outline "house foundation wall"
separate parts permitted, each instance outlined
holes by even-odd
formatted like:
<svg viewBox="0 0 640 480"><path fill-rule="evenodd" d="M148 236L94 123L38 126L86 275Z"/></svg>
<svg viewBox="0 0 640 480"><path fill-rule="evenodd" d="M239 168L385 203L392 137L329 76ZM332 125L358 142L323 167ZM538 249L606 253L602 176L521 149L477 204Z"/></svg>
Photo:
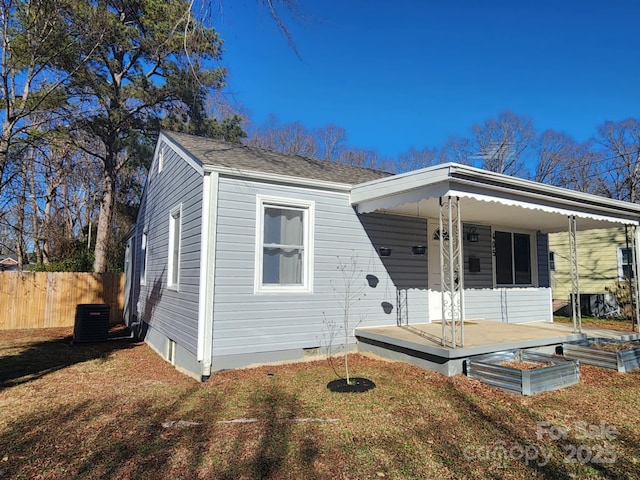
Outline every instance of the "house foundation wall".
<svg viewBox="0 0 640 480"><path fill-rule="evenodd" d="M247 368L260 366L313 361L326 359L328 355L327 348L302 348L267 352L258 352L218 356L214 355L212 367L213 371L220 371L241 368ZM347 346L347 351L352 352L356 352L356 344L351 344ZM332 355L339 355L335 350Z"/></svg>
<svg viewBox="0 0 640 480"><path fill-rule="evenodd" d="M358 344L358 350L360 353L371 354L384 359L403 362L443 374L447 376L451 376L459 374L466 374L467 361L475 356L469 356L457 358L446 358L400 346L370 339L364 339L360 338ZM533 351L552 355L558 353L561 344L528 348L527 351Z"/></svg>
<svg viewBox="0 0 640 480"><path fill-rule="evenodd" d="M385 359L403 362L440 373L449 376L464 373L464 358L450 359L427 353L414 350L400 346L374 340L360 338L358 344L358 351L367 354L372 354Z"/></svg>
<svg viewBox="0 0 640 480"><path fill-rule="evenodd" d="M150 346L161 358L175 366L177 370L199 381L202 381L202 363L198 361L196 356L176 342L172 343L171 339L156 329L151 328L147 323L143 322L142 327L142 336L146 344Z"/></svg>

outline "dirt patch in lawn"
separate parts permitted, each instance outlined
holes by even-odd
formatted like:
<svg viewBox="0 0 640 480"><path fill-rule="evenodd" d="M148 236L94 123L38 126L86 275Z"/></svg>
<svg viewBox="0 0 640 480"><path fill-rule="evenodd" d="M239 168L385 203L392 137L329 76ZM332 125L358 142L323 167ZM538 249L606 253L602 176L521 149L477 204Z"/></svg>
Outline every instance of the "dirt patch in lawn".
<svg viewBox="0 0 640 480"><path fill-rule="evenodd" d="M353 374L374 381L377 388L355 395L335 395L325 387L336 376L324 361L219 372L201 384L177 372L145 345L129 338L89 345L70 345L71 329L12 332L0 338L0 478L188 479L286 479L437 478L441 479L488 478L636 478L640 462L640 421L636 412L639 372L625 374L581 365L581 385L526 398L500 391L460 375L451 378L399 362L380 361L359 355L349 357ZM579 461L571 462L571 447L581 447Z"/></svg>

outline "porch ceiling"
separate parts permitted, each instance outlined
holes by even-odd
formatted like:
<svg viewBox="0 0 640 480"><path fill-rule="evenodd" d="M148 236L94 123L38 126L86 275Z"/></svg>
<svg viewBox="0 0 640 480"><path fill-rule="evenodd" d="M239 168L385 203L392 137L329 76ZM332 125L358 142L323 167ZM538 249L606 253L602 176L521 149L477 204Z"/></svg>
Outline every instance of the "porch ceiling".
<svg viewBox="0 0 640 480"><path fill-rule="evenodd" d="M461 218L463 222L529 229L548 233L568 230L568 216L576 215L578 231L617 226L623 224L638 225L640 217L640 205L633 204L541 184L455 164L446 164L358 185L352 189L351 198L359 213L378 212L417 217L439 218L439 198L443 196L456 196L461 198Z"/></svg>

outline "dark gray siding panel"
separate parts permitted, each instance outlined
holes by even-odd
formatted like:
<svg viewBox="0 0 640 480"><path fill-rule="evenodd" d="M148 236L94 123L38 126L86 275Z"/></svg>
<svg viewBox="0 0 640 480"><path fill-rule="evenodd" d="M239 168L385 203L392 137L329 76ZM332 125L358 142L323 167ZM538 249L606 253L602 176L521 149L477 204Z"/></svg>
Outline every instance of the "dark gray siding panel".
<svg viewBox="0 0 640 480"><path fill-rule="evenodd" d="M165 144L163 168L159 173L157 158L153 164L148 179L143 200L138 217L136 242L139 250L143 230L147 232L147 268L146 283L140 286L139 297L137 305L138 317L149 324L149 328L156 330L174 341L181 347L195 355L197 353L201 232L203 182L202 176ZM169 224L170 210L182 204L180 266L178 290L167 288L169 235ZM140 272L140 255L138 255L136 269Z"/></svg>
<svg viewBox="0 0 640 480"><path fill-rule="evenodd" d="M216 253L213 357L248 353L280 351L327 345L332 324L340 325L344 314L341 304L344 300L346 280L339 270L339 262L348 263L351 258L355 258L355 274L350 286L358 298L350 312L353 327L358 322L368 326L396 324L398 311L396 301L398 285L408 289L408 310L412 322L427 321L427 291L410 287L424 285L424 280L417 274L415 264L409 266L410 256L397 250L397 262L405 262L409 267L407 275L394 271L391 275L387 269L388 264L382 262L363 225L349 203L349 195L304 188L289 187L231 178L220 177ZM254 278L256 227L256 194L315 202L315 236L313 293L277 294L254 294ZM387 229L401 229L407 227L407 220L390 218ZM393 241L403 245L410 243L398 233ZM376 278L377 282L368 283L367 276ZM372 219L372 224L379 225L382 219ZM390 304L392 308L387 314L384 308Z"/></svg>
<svg viewBox="0 0 640 480"><path fill-rule="evenodd" d="M492 239L491 227L486 225L463 224L463 240L464 262L465 273L464 280L465 288L471 288L480 289L493 287ZM473 227L478 235L478 242L469 242L467 236ZM470 263L479 262L479 271L470 271Z"/></svg>
<svg viewBox="0 0 640 480"><path fill-rule="evenodd" d="M538 282L540 287L550 287L549 257L549 249L548 234L537 233L536 237L537 249Z"/></svg>
<svg viewBox="0 0 640 480"><path fill-rule="evenodd" d="M375 249L386 247L393 249L391 255L386 257L380 257L386 271L397 288L404 289L416 288L421 289L427 289L427 255L421 256L416 256L411 253L411 246L419 243L425 245L426 220L401 216L373 214L359 215L360 221L372 243Z"/></svg>

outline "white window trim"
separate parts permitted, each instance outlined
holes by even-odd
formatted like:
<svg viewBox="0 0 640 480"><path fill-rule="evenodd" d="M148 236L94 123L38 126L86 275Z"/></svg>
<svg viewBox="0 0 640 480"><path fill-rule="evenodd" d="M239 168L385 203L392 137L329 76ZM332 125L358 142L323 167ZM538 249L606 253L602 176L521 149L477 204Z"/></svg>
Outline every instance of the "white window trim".
<svg viewBox="0 0 640 480"><path fill-rule="evenodd" d="M169 211L169 231L168 254L167 284L167 288L178 291L180 282L180 264L182 241L182 204L180 204ZM178 255L177 265L174 265L174 258L173 254L175 247L175 232L176 224L179 229L178 246L177 245ZM174 270L177 270L177 281L173 283ZM178 218L174 218L177 212Z"/></svg>
<svg viewBox="0 0 640 480"><path fill-rule="evenodd" d="M146 285L146 281L148 269L148 258L149 254L148 249L148 234L145 228L142 233L141 240L141 252L144 251L144 255L142 257L141 261L141 265L142 271L140 277L140 285Z"/></svg>
<svg viewBox="0 0 640 480"><path fill-rule="evenodd" d="M556 252L552 250L549 250L548 255L549 255L548 259L549 265L549 271L552 272L556 272L556 268L557 268L556 264L557 260ZM553 256L553 261L552 259Z"/></svg>
<svg viewBox="0 0 640 480"><path fill-rule="evenodd" d="M255 274L254 281L254 294L279 294L302 293L313 293L314 265L314 235L315 213L315 202L280 197L266 196L258 194L256 199L255 263L254 270ZM266 285L262 284L263 272L264 207L303 209L303 272L301 285Z"/></svg>
<svg viewBox="0 0 640 480"><path fill-rule="evenodd" d="M537 236L535 231L520 229L509 227L493 226L491 234L492 247L492 258L493 280L494 288L518 288L537 287L539 284L537 258ZM525 284L519 284L515 283L507 284L497 284L497 271L494 235L496 231L514 234L524 234L529 236L530 242L530 255L531 277L531 283Z"/></svg>
<svg viewBox="0 0 640 480"><path fill-rule="evenodd" d="M623 250L628 248L632 255L632 246L627 247L623 245L617 247L616 251L617 255L617 264L618 280L624 280L625 278L623 266ZM632 265L632 263L628 263L627 265Z"/></svg>

